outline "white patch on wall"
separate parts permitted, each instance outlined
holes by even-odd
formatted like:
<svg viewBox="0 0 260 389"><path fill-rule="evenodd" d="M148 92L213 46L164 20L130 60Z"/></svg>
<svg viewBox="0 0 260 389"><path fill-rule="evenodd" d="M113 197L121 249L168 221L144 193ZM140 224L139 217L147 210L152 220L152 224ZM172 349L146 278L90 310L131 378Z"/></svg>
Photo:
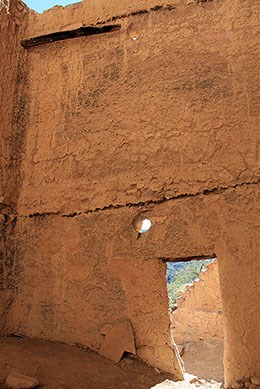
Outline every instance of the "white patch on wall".
<svg viewBox="0 0 260 389"><path fill-rule="evenodd" d="M134 220L133 223L135 230L140 234L146 233L150 228L151 228L152 224L151 220L141 215L137 215Z"/></svg>

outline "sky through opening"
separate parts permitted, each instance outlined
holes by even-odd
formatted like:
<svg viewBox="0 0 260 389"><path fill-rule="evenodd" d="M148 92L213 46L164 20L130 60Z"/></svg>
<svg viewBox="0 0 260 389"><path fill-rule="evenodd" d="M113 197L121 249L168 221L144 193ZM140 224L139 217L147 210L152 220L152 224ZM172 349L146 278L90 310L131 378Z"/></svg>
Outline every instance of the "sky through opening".
<svg viewBox="0 0 260 389"><path fill-rule="evenodd" d="M30 8L40 13L46 10L51 8L56 5L60 5L65 6L71 4L80 2L80 0L23 0L26 5Z"/></svg>

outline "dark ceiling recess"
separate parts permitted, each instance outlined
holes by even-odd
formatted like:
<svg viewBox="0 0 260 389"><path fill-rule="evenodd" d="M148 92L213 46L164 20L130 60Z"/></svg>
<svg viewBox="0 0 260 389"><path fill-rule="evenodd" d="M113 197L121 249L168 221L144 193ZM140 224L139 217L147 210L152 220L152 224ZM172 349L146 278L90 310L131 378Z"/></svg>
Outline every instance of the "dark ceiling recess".
<svg viewBox="0 0 260 389"><path fill-rule="evenodd" d="M181 257L177 258L173 257L165 258L159 258L165 262L188 262L197 260L197 261L201 260L216 259L217 257L215 253L211 253L213 254L205 255L200 255L185 257Z"/></svg>
<svg viewBox="0 0 260 389"><path fill-rule="evenodd" d="M28 39L20 41L24 48L28 48L44 44L49 43L55 42L63 40L75 38L92 35L103 34L121 30L121 25L108 25L100 27L91 26L81 27L77 29L73 30L57 32Z"/></svg>

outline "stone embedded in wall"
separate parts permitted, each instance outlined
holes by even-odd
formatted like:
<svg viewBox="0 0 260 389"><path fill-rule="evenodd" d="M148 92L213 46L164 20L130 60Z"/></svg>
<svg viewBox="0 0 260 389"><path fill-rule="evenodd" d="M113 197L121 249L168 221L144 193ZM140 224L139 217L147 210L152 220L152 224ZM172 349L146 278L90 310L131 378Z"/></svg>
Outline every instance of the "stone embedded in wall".
<svg viewBox="0 0 260 389"><path fill-rule="evenodd" d="M135 355L136 353L134 336L132 326L129 320L126 319L118 323L113 324L109 324L104 327L101 332L105 337L102 345L99 351L99 354L116 362L120 361L124 353L127 352Z"/></svg>
<svg viewBox="0 0 260 389"><path fill-rule="evenodd" d="M13 371L7 376L6 381L6 387L12 389L26 389L35 388L39 386L39 381L29 376L20 373L15 371Z"/></svg>

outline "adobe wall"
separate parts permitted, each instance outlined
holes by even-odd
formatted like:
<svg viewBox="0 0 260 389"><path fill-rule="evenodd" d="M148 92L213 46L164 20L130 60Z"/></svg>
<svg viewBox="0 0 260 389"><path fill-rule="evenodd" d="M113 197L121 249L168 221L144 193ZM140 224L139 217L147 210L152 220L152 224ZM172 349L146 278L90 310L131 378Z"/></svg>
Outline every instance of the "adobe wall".
<svg viewBox="0 0 260 389"><path fill-rule="evenodd" d="M26 71L25 66L27 53L21 48L20 41L25 32L25 24L27 15L26 11L26 7L16 1L11 1L9 13L8 15L5 9L0 10L0 92L0 108L1 112L0 133L0 238L0 335L3 334L5 325L7 321L7 316L14 298L15 282L13 278L14 259L14 231L15 223L12 219L11 215L15 212L18 194L18 189L20 182L20 172L21 154L23 147L23 142L25 129L23 125L23 120L26 95L23 89L24 81L26 77Z"/></svg>
<svg viewBox="0 0 260 389"><path fill-rule="evenodd" d="M254 181L259 171L256 161L258 154L256 143L257 112L256 108L257 94L255 79L258 65L255 61L257 50L254 34L257 29L257 15L254 2L239 4L235 2L218 1L199 6L181 6L171 10L158 10L112 21L122 25L121 31L43 45L28 50L29 71L30 114L27 130L26 154L22 166L23 181L18 206L19 214L51 212L75 212L131 203L145 202L174 197L184 194L194 194L206 190ZM42 19L55 19L57 10L49 11ZM31 35L28 24L27 36L34 36L34 30ZM132 36L138 35L137 41L131 40ZM248 39L249 25L251 35Z"/></svg>
<svg viewBox="0 0 260 389"><path fill-rule="evenodd" d="M20 41L25 32L25 25L27 17L26 7L17 1L11 1L9 15L4 8L0 11L1 24L0 22L0 66L1 70L0 81L0 88L1 92L0 97L1 116L0 157L0 172L1 176L0 185L0 211L7 213L11 212L15 209L18 193L20 164L21 160L21 154L25 129L22 125L26 97L26 93L23 89L27 71L25 65L27 54L21 47Z"/></svg>
<svg viewBox="0 0 260 389"><path fill-rule="evenodd" d="M15 220L15 265L11 270L15 281L15 299L6 327L7 331L48 339L81 344L98 351L103 339L99 332L105 324L127 317L132 321L136 339L138 355L152 365L174 373L176 379L183 377L170 338L164 259L216 254L219 259L220 282L225 320L225 378L227 386L242 377L260 374L259 350L259 299L256 292L259 288L259 168L259 141L256 80L259 68L257 39L257 1L221 0L200 5L181 1L174 7L158 8L146 13L138 13L137 3L145 6L147 2L111 2L109 11L103 0L95 9L94 1L53 10L38 16L31 11L24 39L90 23L104 21L114 14L121 30L113 33L62 41L28 49L28 76L25 81L24 95L28 96L29 103L22 111L24 115L20 122L27 124L21 131L26 140L20 170L22 181L19 185ZM152 229L138 239L131 223L137 213L146 211L153 223ZM131 11L136 14L123 17Z"/></svg>
<svg viewBox="0 0 260 389"><path fill-rule="evenodd" d="M171 331L172 336L177 344L183 344L189 342L198 342L202 340L208 341L223 340L224 336L223 329L224 331L223 314L222 305L220 292L218 264L216 259L214 263L209 264L205 270L200 275L198 280L186 287L184 291L180 293L180 297L176 301L177 309L171 313L171 320L172 324Z"/></svg>
<svg viewBox="0 0 260 389"><path fill-rule="evenodd" d="M17 231L17 260L20 266L17 277L20 281L17 297L12 313L12 325L15 332L38 337L72 343L80 343L98 351L103 339L99 332L104 324L126 317L132 321L139 356L154 366L173 371L173 362L169 332L168 301L165 276L166 270L162 258L175 258L214 253L218 255L225 320L225 367L226 385L240 378L259 374L259 294L255 291L259 290L259 211L259 183L228 189L223 192L172 200L156 205L145 213L154 222L151 230L138 239L132 224L134 217L143 208L135 207L124 207L71 216L47 215L18 218Z"/></svg>

